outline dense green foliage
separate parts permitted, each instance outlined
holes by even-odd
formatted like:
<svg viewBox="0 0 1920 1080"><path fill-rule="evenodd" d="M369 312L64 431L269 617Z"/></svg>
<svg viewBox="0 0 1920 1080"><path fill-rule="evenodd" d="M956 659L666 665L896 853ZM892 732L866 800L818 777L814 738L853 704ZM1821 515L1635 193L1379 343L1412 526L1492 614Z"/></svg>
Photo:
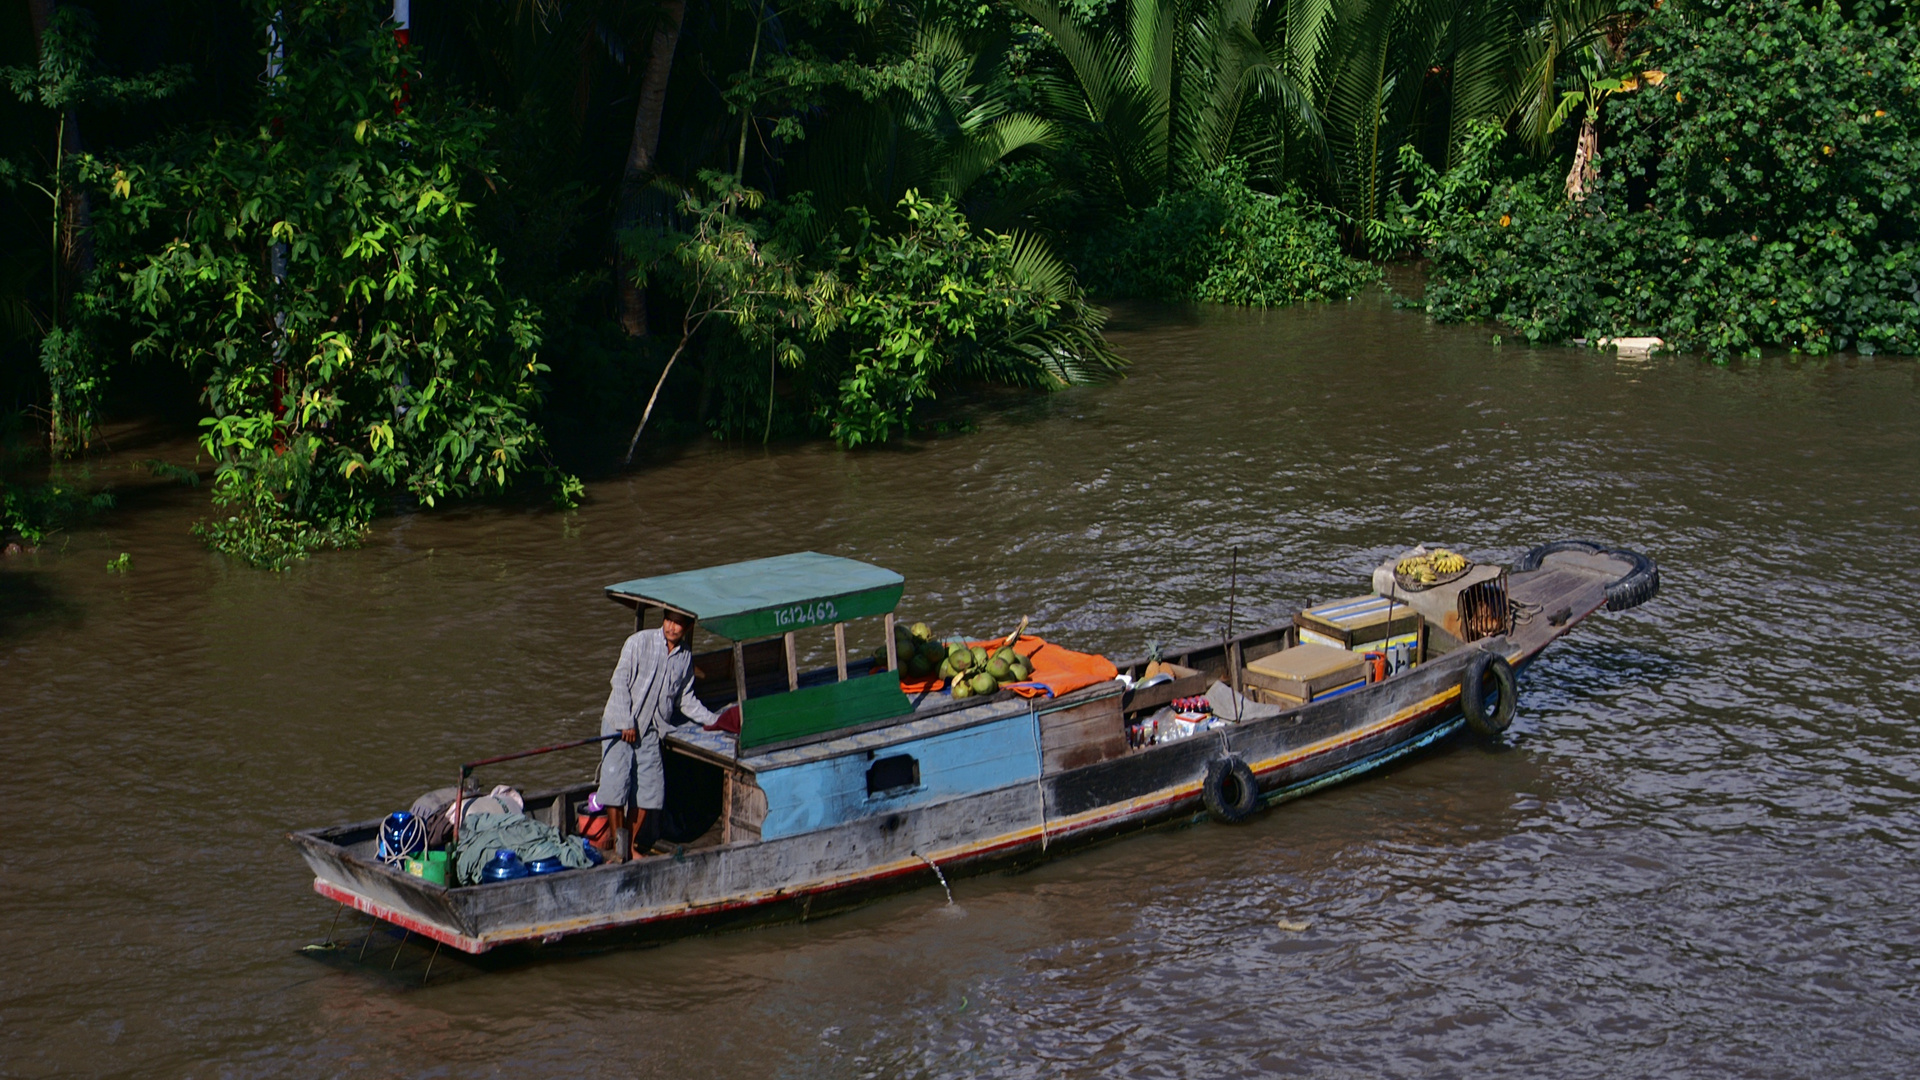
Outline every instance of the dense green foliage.
<svg viewBox="0 0 1920 1080"><path fill-rule="evenodd" d="M472 201L463 187L485 183L487 124L470 111L429 97L400 109L406 76L397 44L368 3L300 7L280 22L282 39L293 53L327 51L334 63L290 65L272 82L253 131L185 141L148 164L94 165L85 173L108 197L96 204L94 228L102 255L121 269L99 277L97 306L122 312L137 331L132 351L181 362L204 381L203 446L220 462L214 500L229 512L203 529L215 546L277 566L315 545L349 542L371 515L375 493L396 488L425 503L505 488L520 474L539 467L539 434L529 415L540 370L538 312L500 287L496 254L467 223Z"/></svg>
<svg viewBox="0 0 1920 1080"><path fill-rule="evenodd" d="M1085 381L1118 368L1118 359L1098 334L1105 317L1083 301L1068 270L1032 239L993 233L976 235L949 201L926 201L910 191L900 205L910 225L903 233L882 236L867 230L847 256L854 268L833 315L852 363L839 382L837 399L821 409L835 439L848 446L887 440L894 427L909 424L918 403L934 396L939 380L962 376L1001 383L1041 387Z"/></svg>
<svg viewBox="0 0 1920 1080"><path fill-rule="evenodd" d="M1879 23L1847 18L1836 9L1735 4L1693 8L1685 17L1656 20L1635 39L1620 91L1608 99L1598 184L1582 202L1570 204L1556 176L1532 172L1485 187L1485 200L1439 199L1426 219L1436 239L1426 307L1440 320L1498 318L1534 340L1650 334L1718 356L1752 353L1767 344L1818 354L1847 347L1920 354L1920 35L1909 18ZM1462 171L1486 176L1484 159ZM1430 176L1423 190L1441 191Z"/></svg>
<svg viewBox="0 0 1920 1080"><path fill-rule="evenodd" d="M662 237L660 275L679 292L684 308L682 347L711 319L727 327L732 364L728 394L749 397L723 406L713 424L722 434L746 435L763 424L750 403L756 393L767 401L764 432L774 427L777 398L773 380L782 365L798 376L785 404L783 426L801 424L850 447L881 442L913 424L917 409L945 387L971 381L1044 388L1089 381L1118 370L1121 363L1099 333L1105 315L1084 300L1069 270L1032 238L974 230L948 197L927 198L910 189L898 204L905 228L885 231L865 210L853 214L859 233L850 245L799 255L809 221L762 221L748 215L764 198L723 176L708 174L712 197L689 196L681 206L694 229Z"/></svg>
<svg viewBox="0 0 1920 1080"><path fill-rule="evenodd" d="M816 437L864 448L950 423L985 386L1039 392L1121 370L1086 294L1263 305L1346 298L1379 279L1358 257L1432 256L1428 309L1438 319L1500 318L1534 339L1649 333L1725 355L1775 343L1802 349L1920 350L1915 311L1915 23L1909 9L1593 0L927 0L494 2L419 4L408 43L395 41L384 0L86 1L43 26L0 13L0 57L13 95L0 95L0 189L15 210L0 226L0 471L10 479L81 451L106 414L195 411L219 468L207 538L266 566L357 537L379 508L540 489L569 501L579 486L562 470L630 465L647 439Z"/></svg>
<svg viewBox="0 0 1920 1080"><path fill-rule="evenodd" d="M1124 295L1262 306L1346 298L1380 279L1378 269L1346 256L1332 216L1290 189L1276 196L1257 191L1247 185L1243 163L1233 160L1199 177L1192 186L1169 192L1114 231L1089 242L1088 271L1093 288Z"/></svg>
<svg viewBox="0 0 1920 1080"><path fill-rule="evenodd" d="M29 546L41 543L50 532L114 506L114 496L108 491L89 491L83 476L81 482L60 478L32 484L0 483L0 542L23 542Z"/></svg>

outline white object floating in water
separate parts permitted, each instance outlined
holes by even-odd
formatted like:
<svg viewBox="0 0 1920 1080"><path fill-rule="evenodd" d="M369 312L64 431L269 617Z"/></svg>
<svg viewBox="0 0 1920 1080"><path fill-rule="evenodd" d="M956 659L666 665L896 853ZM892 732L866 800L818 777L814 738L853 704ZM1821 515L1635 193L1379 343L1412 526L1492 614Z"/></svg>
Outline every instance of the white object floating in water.
<svg viewBox="0 0 1920 1080"><path fill-rule="evenodd" d="M1305 931L1313 925L1310 921L1281 919L1276 924L1278 929L1293 932Z"/></svg>
<svg viewBox="0 0 1920 1080"><path fill-rule="evenodd" d="M1665 349L1666 344L1662 338L1655 336L1636 337L1603 338L1595 342L1598 348L1614 347L1619 356L1644 356Z"/></svg>

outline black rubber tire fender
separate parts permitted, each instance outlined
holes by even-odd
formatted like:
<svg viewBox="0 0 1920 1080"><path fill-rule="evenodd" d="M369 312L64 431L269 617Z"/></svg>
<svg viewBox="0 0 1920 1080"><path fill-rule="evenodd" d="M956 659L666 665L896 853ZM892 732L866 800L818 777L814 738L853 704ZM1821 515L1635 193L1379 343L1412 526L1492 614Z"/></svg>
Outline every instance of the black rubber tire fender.
<svg viewBox="0 0 1920 1080"><path fill-rule="evenodd" d="M1614 557L1631 564L1629 571L1605 587L1607 610L1617 612L1640 606L1655 596L1659 589L1659 575L1657 563L1650 557L1629 549L1614 547L1596 541L1579 539L1564 539L1550 542L1530 549L1511 567L1512 573L1525 573L1539 569L1547 555L1569 551Z"/></svg>
<svg viewBox="0 0 1920 1080"><path fill-rule="evenodd" d="M1605 554L1631 562L1633 569L1606 587L1607 609L1614 612L1627 610L1641 605L1654 597L1659 589L1659 573L1657 563L1646 555L1625 548L1612 548Z"/></svg>
<svg viewBox="0 0 1920 1080"><path fill-rule="evenodd" d="M1517 685L1514 671L1506 659L1496 653L1481 651L1472 658L1463 674L1461 682L1461 707L1467 726L1482 737L1494 737L1505 731L1512 721L1517 703ZM1487 683L1490 677L1494 684L1491 709L1488 704Z"/></svg>
<svg viewBox="0 0 1920 1080"><path fill-rule="evenodd" d="M1609 550L1607 545L1595 541L1579 539L1562 539L1539 545L1526 552L1511 567L1512 573L1525 573L1537 570L1541 567L1545 556L1555 553L1571 551L1587 554L1603 554Z"/></svg>
<svg viewBox="0 0 1920 1080"><path fill-rule="evenodd" d="M1230 824L1243 822L1264 804L1257 779L1249 766L1238 756L1228 755L1209 762L1202 788L1202 801L1209 815L1219 822Z"/></svg>

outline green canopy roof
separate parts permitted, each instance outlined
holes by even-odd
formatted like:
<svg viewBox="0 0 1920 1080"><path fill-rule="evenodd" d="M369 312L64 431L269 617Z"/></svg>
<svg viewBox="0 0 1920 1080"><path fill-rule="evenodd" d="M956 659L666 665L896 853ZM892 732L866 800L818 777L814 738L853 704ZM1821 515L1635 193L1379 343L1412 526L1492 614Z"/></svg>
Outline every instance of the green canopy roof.
<svg viewBox="0 0 1920 1080"><path fill-rule="evenodd" d="M626 602L668 608L697 617L706 630L735 641L772 636L799 629L893 612L903 594L904 580L900 574L863 562L810 551L616 583L606 588L612 598Z"/></svg>

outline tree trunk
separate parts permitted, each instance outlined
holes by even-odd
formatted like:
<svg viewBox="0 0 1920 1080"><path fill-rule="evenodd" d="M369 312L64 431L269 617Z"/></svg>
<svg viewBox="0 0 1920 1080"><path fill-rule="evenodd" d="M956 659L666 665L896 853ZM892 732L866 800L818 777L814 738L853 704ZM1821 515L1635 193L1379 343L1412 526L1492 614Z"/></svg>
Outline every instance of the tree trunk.
<svg viewBox="0 0 1920 1080"><path fill-rule="evenodd" d="M1594 116L1590 110L1582 125L1578 138L1572 166L1566 178L1565 187L1569 202L1581 202L1597 178L1597 168L1595 161L1598 149L1598 132Z"/></svg>
<svg viewBox="0 0 1920 1080"><path fill-rule="evenodd" d="M90 226L90 206L86 193L60 182L66 160L81 151L77 113L68 107L59 118L56 152L54 159L54 206L50 241L52 245L48 325L57 334L62 326L62 278L76 280L92 269L94 260ZM75 448L66 436L73 422L60 378L49 369L49 453L56 462L70 455ZM56 6L56 0L28 0L29 15L34 34L36 61Z"/></svg>
<svg viewBox="0 0 1920 1080"><path fill-rule="evenodd" d="M70 278L92 270L94 257L90 226L90 202L86 191L62 186L56 210L57 220L54 256ZM56 167L82 150L77 112L70 108L65 110ZM28 0L29 15L34 34L36 62L39 54L41 40L57 6L57 0ZM54 296L55 310L50 313L52 324L59 325L58 299L60 294L57 281Z"/></svg>
<svg viewBox="0 0 1920 1080"><path fill-rule="evenodd" d="M616 226L621 233L638 225L642 194L654 171L659 142L664 100L687 0L663 0L648 62L641 84L632 139L623 177ZM629 336L638 337L648 334L645 292L635 281L635 268L623 251L616 260L620 291L620 324Z"/></svg>

